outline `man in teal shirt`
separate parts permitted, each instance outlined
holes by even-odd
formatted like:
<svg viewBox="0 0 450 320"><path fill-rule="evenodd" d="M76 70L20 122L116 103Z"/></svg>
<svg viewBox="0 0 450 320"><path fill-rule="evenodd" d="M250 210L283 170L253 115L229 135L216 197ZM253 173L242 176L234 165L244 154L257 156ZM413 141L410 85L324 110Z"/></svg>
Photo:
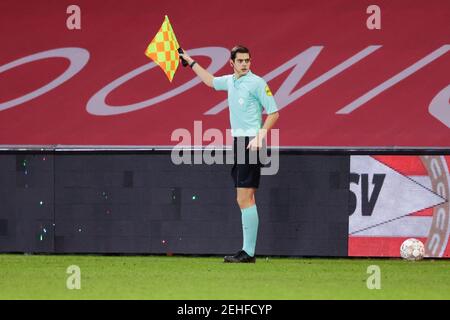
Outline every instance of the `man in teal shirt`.
<svg viewBox="0 0 450 320"><path fill-rule="evenodd" d="M223 262L255 262L255 251L259 221L255 199L255 194L258 187L261 173L261 159L256 155L256 164L252 160L252 153L258 153L259 149L263 147L267 132L273 127L279 116L275 100L265 80L250 71L251 59L249 50L243 46L236 46L231 50L230 65L233 69L233 74L215 77L203 68L186 53L179 54L190 66L206 85L217 90L223 90L228 92L228 101L232 134L233 138L234 164L231 172L237 192L237 201L242 213L243 239L243 248L234 255L225 257ZM262 119L263 107L268 115L263 125ZM243 155L245 159L240 156Z"/></svg>

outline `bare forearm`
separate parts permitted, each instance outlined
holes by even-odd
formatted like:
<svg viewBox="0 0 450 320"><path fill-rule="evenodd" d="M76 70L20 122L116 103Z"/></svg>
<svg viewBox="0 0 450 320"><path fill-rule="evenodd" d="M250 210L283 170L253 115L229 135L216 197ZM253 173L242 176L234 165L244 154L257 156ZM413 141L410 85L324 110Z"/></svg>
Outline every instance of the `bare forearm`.
<svg viewBox="0 0 450 320"><path fill-rule="evenodd" d="M212 87L213 87L213 75L211 74L197 63L192 67L192 69L197 75L207 86Z"/></svg>
<svg viewBox="0 0 450 320"><path fill-rule="evenodd" d="M258 133L258 134L260 137L261 138L265 138L269 130L271 130L277 121L279 117L279 113L278 112L274 112L276 113L269 114L266 119L263 126Z"/></svg>
<svg viewBox="0 0 450 320"><path fill-rule="evenodd" d="M211 74L196 62L193 66L192 69L197 75L207 86L212 87L213 87L213 75ZM184 54L180 54L188 63L190 65L195 61L187 54L185 52Z"/></svg>

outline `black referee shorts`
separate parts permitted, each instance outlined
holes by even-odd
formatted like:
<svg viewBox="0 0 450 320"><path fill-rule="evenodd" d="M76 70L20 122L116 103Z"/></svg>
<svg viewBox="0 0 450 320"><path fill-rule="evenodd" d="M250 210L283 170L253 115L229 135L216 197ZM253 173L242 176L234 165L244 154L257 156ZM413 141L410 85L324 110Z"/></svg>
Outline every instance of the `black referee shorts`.
<svg viewBox="0 0 450 320"><path fill-rule="evenodd" d="M254 137L243 137L234 137L233 146L234 161L231 173L236 188L258 188L261 174L261 168L263 165L262 157L260 156L260 152L247 149L248 144ZM262 155L264 155L265 150L263 150ZM264 144L263 148L265 148Z"/></svg>

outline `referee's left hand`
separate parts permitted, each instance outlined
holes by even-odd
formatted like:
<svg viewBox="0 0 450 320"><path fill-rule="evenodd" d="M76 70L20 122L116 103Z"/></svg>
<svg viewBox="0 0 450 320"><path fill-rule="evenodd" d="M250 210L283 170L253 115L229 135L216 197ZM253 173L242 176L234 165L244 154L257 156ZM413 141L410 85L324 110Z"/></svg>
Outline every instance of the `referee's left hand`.
<svg viewBox="0 0 450 320"><path fill-rule="evenodd" d="M262 138L254 137L249 143L247 147L247 149L250 149L252 151L256 151L261 148L263 143L263 139Z"/></svg>

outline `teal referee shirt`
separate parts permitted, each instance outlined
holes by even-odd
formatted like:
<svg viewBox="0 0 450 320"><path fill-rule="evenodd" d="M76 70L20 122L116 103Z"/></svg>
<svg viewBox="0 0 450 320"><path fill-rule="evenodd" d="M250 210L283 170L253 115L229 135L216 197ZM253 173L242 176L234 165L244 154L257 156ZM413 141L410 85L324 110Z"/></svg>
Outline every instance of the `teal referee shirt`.
<svg viewBox="0 0 450 320"><path fill-rule="evenodd" d="M267 115L278 111L277 105L269 88L265 80L249 71L246 75L242 76L237 80L234 74L213 78L213 85L216 90L228 91L228 103L229 107L231 128L233 137L242 136L256 136L257 132L262 126L262 112L265 108Z"/></svg>

